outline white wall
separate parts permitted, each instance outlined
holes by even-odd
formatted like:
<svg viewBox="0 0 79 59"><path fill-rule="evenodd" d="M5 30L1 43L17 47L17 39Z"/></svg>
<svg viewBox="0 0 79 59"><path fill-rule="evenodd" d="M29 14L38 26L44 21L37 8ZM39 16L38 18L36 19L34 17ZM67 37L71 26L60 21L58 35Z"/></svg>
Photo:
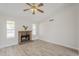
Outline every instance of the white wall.
<svg viewBox="0 0 79 59"><path fill-rule="evenodd" d="M22 25L26 25L29 26L28 30L32 30L32 24L34 24L35 23L37 25L35 22L33 22L26 20L21 19L23 20L21 20L10 17L7 17L3 16L5 17L1 16L0 19L0 48L6 47L9 46L18 44L18 31L22 30ZM15 32L15 38L13 38L7 39L6 35L7 37L6 33L7 35L6 30L6 21L8 20L14 20L15 22L16 27L15 25L16 29L15 30L16 34ZM33 35L32 37L34 37L31 39L34 39L32 40L37 39L38 35L38 31L36 36Z"/></svg>
<svg viewBox="0 0 79 59"><path fill-rule="evenodd" d="M77 9L76 14L77 12L77 27L78 25L77 30L77 42L78 44L77 45L79 50L79 4L75 5L77 6L76 9Z"/></svg>
<svg viewBox="0 0 79 59"><path fill-rule="evenodd" d="M75 17L75 8L73 7L69 7L67 8L62 9L59 13L55 13L57 14L53 16L54 21L52 22L47 21L40 23L40 27L39 25L40 31L40 39L50 42L64 46L74 48L76 49L77 47L77 34L76 36L77 32L76 33L77 29L76 22L77 24Z"/></svg>
<svg viewBox="0 0 79 59"><path fill-rule="evenodd" d="M79 48L79 8L78 10L78 50Z"/></svg>

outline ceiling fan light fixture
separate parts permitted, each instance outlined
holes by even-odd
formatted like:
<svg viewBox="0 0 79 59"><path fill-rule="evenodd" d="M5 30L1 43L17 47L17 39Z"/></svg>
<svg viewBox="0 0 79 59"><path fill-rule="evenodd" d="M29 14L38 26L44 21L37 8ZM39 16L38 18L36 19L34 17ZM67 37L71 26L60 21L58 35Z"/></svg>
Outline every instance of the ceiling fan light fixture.
<svg viewBox="0 0 79 59"><path fill-rule="evenodd" d="M42 13L45 12L38 7L44 6L43 5L43 3L38 4L32 3L33 4L25 3L32 8L30 8L30 9L32 12L32 14L35 14L37 10L38 11ZM23 10L25 11L30 10L28 9Z"/></svg>
<svg viewBox="0 0 79 59"><path fill-rule="evenodd" d="M38 10L36 9L32 9L31 8L32 14L36 14L34 13Z"/></svg>

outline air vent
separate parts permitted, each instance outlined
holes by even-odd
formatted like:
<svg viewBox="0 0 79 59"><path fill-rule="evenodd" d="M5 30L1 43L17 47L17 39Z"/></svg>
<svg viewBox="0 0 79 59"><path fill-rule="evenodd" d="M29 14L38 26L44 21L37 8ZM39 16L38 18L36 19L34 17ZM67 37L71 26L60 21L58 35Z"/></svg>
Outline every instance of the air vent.
<svg viewBox="0 0 79 59"><path fill-rule="evenodd" d="M52 22L50 21L54 21L54 19L50 19L49 21Z"/></svg>

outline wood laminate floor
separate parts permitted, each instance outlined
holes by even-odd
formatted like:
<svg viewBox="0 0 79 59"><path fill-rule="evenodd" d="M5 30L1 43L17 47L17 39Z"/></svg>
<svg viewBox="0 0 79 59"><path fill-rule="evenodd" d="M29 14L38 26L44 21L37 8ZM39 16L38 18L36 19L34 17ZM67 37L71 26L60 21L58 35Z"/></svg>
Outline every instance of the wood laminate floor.
<svg viewBox="0 0 79 59"><path fill-rule="evenodd" d="M78 52L71 49L66 48L61 46L50 43L40 40L33 40L35 41L30 41L20 45L12 46L0 49L0 56L78 56L79 55Z"/></svg>

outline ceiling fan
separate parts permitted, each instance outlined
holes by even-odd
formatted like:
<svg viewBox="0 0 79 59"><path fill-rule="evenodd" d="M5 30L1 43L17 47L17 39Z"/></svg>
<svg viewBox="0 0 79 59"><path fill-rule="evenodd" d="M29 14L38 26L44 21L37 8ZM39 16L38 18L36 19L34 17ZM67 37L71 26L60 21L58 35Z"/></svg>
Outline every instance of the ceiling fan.
<svg viewBox="0 0 79 59"><path fill-rule="evenodd" d="M32 3L31 4L29 3L25 3L31 8L27 9L24 9L24 11L32 10L32 14L35 14L37 10L38 11L42 13L44 13L44 11L39 8L41 7L45 4L41 3L37 4L36 3Z"/></svg>

